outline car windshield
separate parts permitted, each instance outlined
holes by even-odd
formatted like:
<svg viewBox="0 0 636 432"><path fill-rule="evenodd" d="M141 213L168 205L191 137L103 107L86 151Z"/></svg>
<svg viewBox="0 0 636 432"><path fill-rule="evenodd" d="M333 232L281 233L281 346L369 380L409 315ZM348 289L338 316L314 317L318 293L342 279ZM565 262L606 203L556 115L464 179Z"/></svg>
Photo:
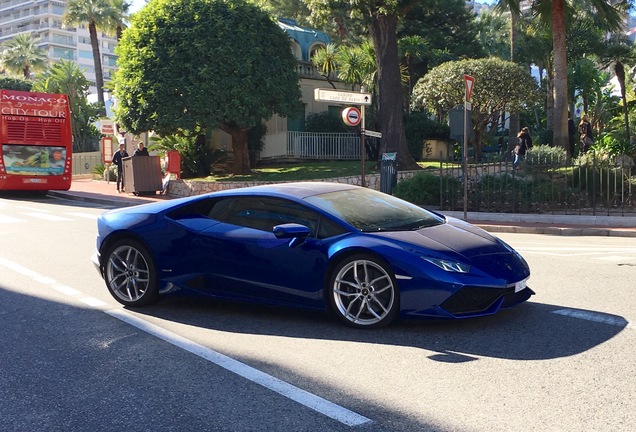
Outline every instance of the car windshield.
<svg viewBox="0 0 636 432"><path fill-rule="evenodd" d="M359 188L321 194L305 198L306 201L341 219L360 230L369 232L415 230L445 223L444 219L422 208L395 197L376 191L364 188Z"/></svg>

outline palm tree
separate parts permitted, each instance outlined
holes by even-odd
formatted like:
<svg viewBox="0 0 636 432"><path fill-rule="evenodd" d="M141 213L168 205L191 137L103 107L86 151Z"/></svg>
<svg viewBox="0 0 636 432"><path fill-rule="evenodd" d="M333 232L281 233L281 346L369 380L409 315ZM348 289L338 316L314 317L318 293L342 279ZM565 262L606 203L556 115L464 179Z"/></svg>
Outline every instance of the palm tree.
<svg viewBox="0 0 636 432"><path fill-rule="evenodd" d="M106 30L107 35L114 34L118 42L121 38L122 32L127 27L126 23L129 17L129 12L131 3L125 0L110 0L112 8L107 25L110 30Z"/></svg>
<svg viewBox="0 0 636 432"><path fill-rule="evenodd" d="M567 149L568 145L567 111L568 109L567 88L566 18L571 16L576 6L586 9L594 18L598 26L607 30L612 31L620 29L629 2L624 0L537 0L533 2L534 13L547 25L551 26L552 31L554 82L554 144ZM520 8L520 0L498 0L498 6L507 7L517 12Z"/></svg>
<svg viewBox="0 0 636 432"><path fill-rule="evenodd" d="M327 44L326 47L316 50L315 53L311 59L312 64L318 69L319 73L325 77L329 83L334 89L336 88L335 84L331 81L331 77L336 73L337 67L336 57L337 49L336 45L332 44Z"/></svg>
<svg viewBox="0 0 636 432"><path fill-rule="evenodd" d="M8 71L18 75L23 75L25 79L30 79L31 72L45 69L47 62L47 55L45 51L37 46L39 39L34 38L29 34L23 33L16 36L4 44L4 52L2 56L2 65Z"/></svg>
<svg viewBox="0 0 636 432"><path fill-rule="evenodd" d="M108 31L112 23L113 9L110 0L70 0L67 4L64 20L64 26L73 26L88 25L92 49L96 79L97 96L101 111L105 116L105 102L103 93L104 83L101 56L99 47L98 30Z"/></svg>
<svg viewBox="0 0 636 432"><path fill-rule="evenodd" d="M94 149L100 134L93 124L97 119L99 113L93 104L88 103L87 97L90 84L83 71L75 62L62 59L37 76L33 87L33 91L68 94L71 116L71 121L74 151L90 151Z"/></svg>
<svg viewBox="0 0 636 432"><path fill-rule="evenodd" d="M615 75L618 81L621 95L627 142L630 142L629 117L625 86L626 77L625 76L625 64L634 64L636 61L636 54L628 37L624 35L614 35L609 39L606 51L601 57L601 61L605 67L613 67Z"/></svg>

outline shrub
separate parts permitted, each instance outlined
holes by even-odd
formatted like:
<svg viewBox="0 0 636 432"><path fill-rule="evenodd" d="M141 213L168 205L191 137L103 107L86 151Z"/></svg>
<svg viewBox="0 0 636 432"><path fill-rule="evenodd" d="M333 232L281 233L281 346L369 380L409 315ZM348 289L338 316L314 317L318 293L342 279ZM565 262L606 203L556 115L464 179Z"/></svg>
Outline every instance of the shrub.
<svg viewBox="0 0 636 432"><path fill-rule="evenodd" d="M393 195L415 204L419 205L436 206L440 205L440 187L445 197L454 197L461 193L462 187L460 181L450 176L445 176L441 177L425 172L420 172L410 179L405 179L399 182L393 191Z"/></svg>
<svg viewBox="0 0 636 432"><path fill-rule="evenodd" d="M354 132L354 129L345 125L339 113L334 111L326 111L324 112L309 114L306 119L305 124L305 131L309 132L324 133L350 133Z"/></svg>
<svg viewBox="0 0 636 432"><path fill-rule="evenodd" d="M422 159L424 141L428 139L439 139L448 140L450 136L450 129L448 125L436 121L429 118L427 112L414 112L404 115L404 121L405 131L410 153L417 161Z"/></svg>

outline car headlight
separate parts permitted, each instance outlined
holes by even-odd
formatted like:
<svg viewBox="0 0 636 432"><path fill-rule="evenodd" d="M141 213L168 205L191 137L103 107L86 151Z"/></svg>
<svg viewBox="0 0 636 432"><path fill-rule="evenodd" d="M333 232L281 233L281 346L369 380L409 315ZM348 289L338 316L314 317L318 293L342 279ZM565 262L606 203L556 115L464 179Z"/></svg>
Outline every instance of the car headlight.
<svg viewBox="0 0 636 432"><path fill-rule="evenodd" d="M425 260L448 272L461 273L470 273L470 265L461 262L449 260L433 258L429 257L421 257Z"/></svg>

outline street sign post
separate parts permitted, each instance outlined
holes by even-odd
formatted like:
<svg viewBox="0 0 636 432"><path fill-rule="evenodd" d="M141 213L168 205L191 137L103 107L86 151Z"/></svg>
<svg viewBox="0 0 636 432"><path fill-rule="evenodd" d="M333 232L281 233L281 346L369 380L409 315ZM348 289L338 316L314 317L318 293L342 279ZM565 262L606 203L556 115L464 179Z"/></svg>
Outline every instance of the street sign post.
<svg viewBox="0 0 636 432"><path fill-rule="evenodd" d="M372 137L380 138L382 137L382 133L374 131L368 130L366 130L365 133L365 135Z"/></svg>
<svg viewBox="0 0 636 432"><path fill-rule="evenodd" d="M371 94L359 92L350 92L338 90L316 88L314 91L314 97L316 101L329 102L350 105L371 105Z"/></svg>
<svg viewBox="0 0 636 432"><path fill-rule="evenodd" d="M468 177L467 173L468 163L468 113L472 107L470 103L473 91L475 82L475 78L468 75L464 75L466 108L464 111L464 143L463 172L464 190L464 220L467 220L468 184Z"/></svg>
<svg viewBox="0 0 636 432"><path fill-rule="evenodd" d="M349 126L356 126L360 124L361 118L361 111L354 107L346 107L342 112L342 118L345 124Z"/></svg>
<svg viewBox="0 0 636 432"><path fill-rule="evenodd" d="M360 118L357 124L361 123L360 145L361 159L361 186L366 187L365 172L365 161L366 157L365 144L365 106L371 105L371 94L363 92L365 87L361 86L360 92L351 92L332 89L324 89L318 88L314 89L314 100L321 102L328 102L345 105L359 105L360 109L350 107L343 111L343 120L348 126L353 126L356 115Z"/></svg>

